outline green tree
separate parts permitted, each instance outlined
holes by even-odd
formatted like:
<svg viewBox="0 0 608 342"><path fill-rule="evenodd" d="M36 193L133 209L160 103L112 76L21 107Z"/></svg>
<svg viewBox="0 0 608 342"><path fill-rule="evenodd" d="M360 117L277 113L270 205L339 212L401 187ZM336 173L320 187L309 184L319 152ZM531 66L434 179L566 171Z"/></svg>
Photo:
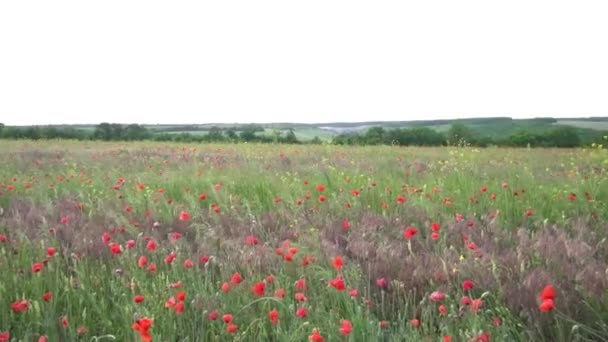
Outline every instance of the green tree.
<svg viewBox="0 0 608 342"><path fill-rule="evenodd" d="M289 129L282 141L282 142L290 144L295 144L299 143L299 142L295 133L292 129Z"/></svg>
<svg viewBox="0 0 608 342"><path fill-rule="evenodd" d="M107 141L111 140L112 136L112 130L110 125L111 124L103 122L96 126L93 136L94 136L94 139L98 139L102 140Z"/></svg>
<svg viewBox="0 0 608 342"><path fill-rule="evenodd" d="M241 131L239 135L242 140L246 142L251 142L256 140L257 139L256 132L255 130L248 127Z"/></svg>
<svg viewBox="0 0 608 342"><path fill-rule="evenodd" d="M315 144L319 145L322 144L322 140L317 136L315 136L310 142L311 144Z"/></svg>
<svg viewBox="0 0 608 342"><path fill-rule="evenodd" d="M147 129L144 127L137 124L129 124L124 130L123 134L124 139L129 140L141 140L145 139L149 137L149 133Z"/></svg>
<svg viewBox="0 0 608 342"><path fill-rule="evenodd" d="M447 133L447 138L450 144L460 144L464 142L471 143L474 139L474 135L471 129L467 126L461 123L453 123Z"/></svg>
<svg viewBox="0 0 608 342"><path fill-rule="evenodd" d="M575 147L579 146L581 142L577 129L575 127L567 126L560 126L552 129L547 135L548 143L552 146L564 148Z"/></svg>
<svg viewBox="0 0 608 342"><path fill-rule="evenodd" d="M220 128L216 126L212 126L209 130L207 136L207 140L212 141L218 142L224 140L224 137Z"/></svg>
<svg viewBox="0 0 608 342"><path fill-rule="evenodd" d="M238 136L234 128L230 128L225 131L226 138L227 137L230 141L234 141L238 140Z"/></svg>
<svg viewBox="0 0 608 342"><path fill-rule="evenodd" d="M384 142L384 139L385 131L383 127L370 127L365 133L363 139L364 137L364 142L367 144L376 145L380 144Z"/></svg>

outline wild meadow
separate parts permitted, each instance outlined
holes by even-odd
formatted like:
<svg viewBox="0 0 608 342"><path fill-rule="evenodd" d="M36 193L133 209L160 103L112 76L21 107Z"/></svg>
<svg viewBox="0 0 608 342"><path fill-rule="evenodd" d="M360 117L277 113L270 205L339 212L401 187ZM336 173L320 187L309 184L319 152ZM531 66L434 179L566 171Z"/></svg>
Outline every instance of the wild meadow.
<svg viewBox="0 0 608 342"><path fill-rule="evenodd" d="M525 149L453 147L422 148L379 146L362 147L236 144L189 144L138 142L0 141L0 341L504 341L608 341L608 151L598 146L582 149Z"/></svg>

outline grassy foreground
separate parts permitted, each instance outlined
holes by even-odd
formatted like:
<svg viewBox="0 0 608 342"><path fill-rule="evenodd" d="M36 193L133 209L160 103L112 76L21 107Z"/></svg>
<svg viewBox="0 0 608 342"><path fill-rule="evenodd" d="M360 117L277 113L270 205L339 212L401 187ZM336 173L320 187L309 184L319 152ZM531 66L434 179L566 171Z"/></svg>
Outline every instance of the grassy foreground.
<svg viewBox="0 0 608 342"><path fill-rule="evenodd" d="M608 341L608 154L605 149L569 150L297 146L275 145L191 145L136 143L14 142L0 141L0 341L539 341Z"/></svg>

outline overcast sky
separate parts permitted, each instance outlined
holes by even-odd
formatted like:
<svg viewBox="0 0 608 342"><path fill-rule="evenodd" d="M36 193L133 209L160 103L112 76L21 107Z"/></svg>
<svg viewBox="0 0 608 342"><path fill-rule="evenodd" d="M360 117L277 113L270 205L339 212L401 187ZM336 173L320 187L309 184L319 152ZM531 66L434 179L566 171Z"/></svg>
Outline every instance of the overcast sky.
<svg viewBox="0 0 608 342"><path fill-rule="evenodd" d="M387 1L276 0L216 1L82 1L15 1L0 1L0 122L7 124L41 124L118 122L125 123L301 122L396 120L490 116L534 117L608 116L608 1L459 0Z"/></svg>

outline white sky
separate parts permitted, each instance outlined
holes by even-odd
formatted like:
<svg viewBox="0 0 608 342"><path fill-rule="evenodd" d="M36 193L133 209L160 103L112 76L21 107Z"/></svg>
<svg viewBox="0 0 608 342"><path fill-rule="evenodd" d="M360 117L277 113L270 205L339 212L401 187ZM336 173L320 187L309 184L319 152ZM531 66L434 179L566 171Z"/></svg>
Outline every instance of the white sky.
<svg viewBox="0 0 608 342"><path fill-rule="evenodd" d="M45 1L0 0L0 121L6 124L97 123L103 121L129 123L286 122L309 122L424 119L487 116L533 117L538 116L608 116L608 1L461 0L373 1L290 0L200 1L85 1Z"/></svg>

